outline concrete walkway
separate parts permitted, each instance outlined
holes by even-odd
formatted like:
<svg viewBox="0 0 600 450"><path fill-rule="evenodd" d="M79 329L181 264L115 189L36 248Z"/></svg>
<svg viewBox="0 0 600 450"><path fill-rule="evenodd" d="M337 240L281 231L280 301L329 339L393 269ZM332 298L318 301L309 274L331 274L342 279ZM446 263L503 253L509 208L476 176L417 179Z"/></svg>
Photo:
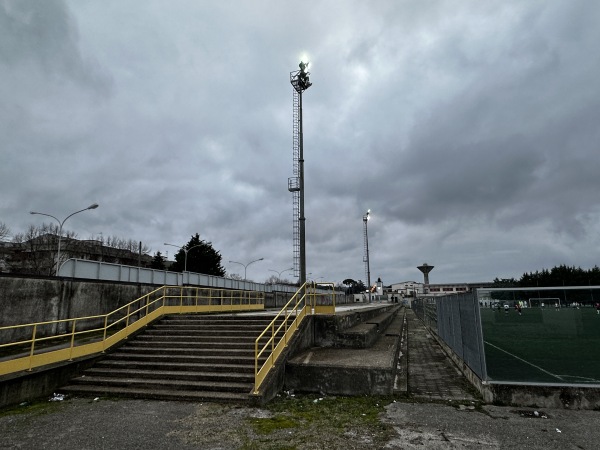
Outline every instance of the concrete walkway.
<svg viewBox="0 0 600 450"><path fill-rule="evenodd" d="M408 356L408 393L411 397L434 400L474 400L474 389L463 376L455 365L446 355L440 346L411 309L406 309Z"/></svg>

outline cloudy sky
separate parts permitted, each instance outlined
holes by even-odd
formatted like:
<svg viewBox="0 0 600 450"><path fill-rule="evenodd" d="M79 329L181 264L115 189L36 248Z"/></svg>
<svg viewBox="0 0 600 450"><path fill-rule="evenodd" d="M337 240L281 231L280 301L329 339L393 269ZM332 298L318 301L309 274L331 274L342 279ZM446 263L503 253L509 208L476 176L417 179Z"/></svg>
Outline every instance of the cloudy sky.
<svg viewBox="0 0 600 450"><path fill-rule="evenodd" d="M0 218L15 234L44 220L27 212L34 210L63 217L96 201L101 207L71 217L64 227L84 239L101 234L143 241L153 252L174 253L164 242L184 245L195 232L221 252L227 273L243 273L243 266L227 263L265 259L248 267L248 278L260 282L292 265L292 197L286 186L292 171L292 89L288 78L302 57L310 60L312 86L304 95L304 131L307 271L324 280L366 279L363 258L363 214L370 208L369 239L372 280L380 276L385 284L423 278L415 267L424 262L434 265L431 283L489 281L563 264L590 268L599 263L600 231L600 2L584 0L409 1L309 0L297 3L274 0L231 1L169 0L0 0Z"/></svg>

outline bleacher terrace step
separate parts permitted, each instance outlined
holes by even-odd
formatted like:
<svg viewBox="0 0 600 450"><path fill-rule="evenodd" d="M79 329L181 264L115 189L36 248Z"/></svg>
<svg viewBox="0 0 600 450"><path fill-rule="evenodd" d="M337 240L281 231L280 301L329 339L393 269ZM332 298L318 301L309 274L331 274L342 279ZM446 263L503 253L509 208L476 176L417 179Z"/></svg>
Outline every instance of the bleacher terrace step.
<svg viewBox="0 0 600 450"><path fill-rule="evenodd" d="M121 397L163 400L196 401L212 401L232 403L247 403L249 398L248 394L232 392L204 391L190 391L180 390L176 391L164 390L147 390L138 388L102 386L70 385L60 389L61 393L73 395Z"/></svg>
<svg viewBox="0 0 600 450"><path fill-rule="evenodd" d="M251 373L205 371L157 370L147 370L107 367L109 368L97 367L84 371L84 377L137 377L142 377L146 379L173 379L197 381L210 381L233 382L254 383L254 375Z"/></svg>
<svg viewBox="0 0 600 450"><path fill-rule="evenodd" d="M97 385L119 387L134 387L146 389L156 389L168 387L171 390L189 390L212 391L243 392L249 393L253 386L253 383L230 382L208 381L197 381L173 379L151 379L127 377L128 378L91 376L73 378L72 384Z"/></svg>
<svg viewBox="0 0 600 450"><path fill-rule="evenodd" d="M204 371L209 370L215 372L225 372L254 373L255 368L254 364L218 364L220 365L184 362L160 361L134 361L114 359L116 360L105 359L95 364L94 367L109 368L125 368L133 370L149 370L198 371Z"/></svg>
<svg viewBox="0 0 600 450"><path fill-rule="evenodd" d="M254 349L246 349L204 348L193 348L177 346L178 347L153 347L135 346L131 345L121 347L118 351L125 353L135 353L141 355L163 355L167 354L173 356L179 355L198 356L202 356L245 357L249 356L254 357Z"/></svg>
<svg viewBox="0 0 600 450"><path fill-rule="evenodd" d="M151 361L155 360L168 361L173 363L177 362L198 363L210 363L214 364L231 363L233 362L245 364L254 364L254 356L238 356L234 357L228 356L220 356L216 355L210 356L174 355L151 355L116 352L106 357L111 359L120 358L130 361Z"/></svg>

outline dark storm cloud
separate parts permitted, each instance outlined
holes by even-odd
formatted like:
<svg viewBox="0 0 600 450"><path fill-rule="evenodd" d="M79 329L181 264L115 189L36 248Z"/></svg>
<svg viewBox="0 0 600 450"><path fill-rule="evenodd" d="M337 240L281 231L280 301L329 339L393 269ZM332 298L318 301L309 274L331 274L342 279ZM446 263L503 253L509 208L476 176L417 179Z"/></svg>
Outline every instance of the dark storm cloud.
<svg viewBox="0 0 600 450"><path fill-rule="evenodd" d="M597 262L588 250L600 246L597 149L600 94L597 81L600 7L584 0L463 2L413 1L310 1L300 10L280 1L241 2L149 1L142 8L134 1L0 1L0 74L1 192L0 219L18 232L31 223L30 208L62 216L97 200L99 209L77 216L70 225L81 237L100 233L136 239L164 253L163 242L183 244L196 232L213 243L227 261L265 260L253 267L253 278L260 281L292 264L292 205L286 182L292 174L292 92L288 77L302 57L310 59L313 85L304 95L304 125L308 272L337 281L347 278L364 279L362 217L368 207L373 210L369 229L372 273L388 282L421 278L415 266L425 261L436 266L432 277L438 281L480 281L564 263L591 266Z"/></svg>

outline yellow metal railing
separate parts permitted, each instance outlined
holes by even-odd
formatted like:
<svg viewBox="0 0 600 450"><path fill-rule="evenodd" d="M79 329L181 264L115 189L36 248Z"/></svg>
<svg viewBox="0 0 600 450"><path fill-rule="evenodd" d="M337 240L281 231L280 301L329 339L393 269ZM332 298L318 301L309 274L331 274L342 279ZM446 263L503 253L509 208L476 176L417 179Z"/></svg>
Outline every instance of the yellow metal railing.
<svg viewBox="0 0 600 450"><path fill-rule="evenodd" d="M230 290L184 286L163 286L107 314L11 326L0 327L0 347L0 376L25 370L31 371L33 368L103 352L149 323L166 314L201 312L222 312L264 309L264 292ZM13 356L3 355L5 348L11 352ZM13 334L16 338L5 337Z"/></svg>
<svg viewBox="0 0 600 450"><path fill-rule="evenodd" d="M307 282L298 290L257 338L255 342L255 384L253 394L258 394L261 385L295 332L308 314L335 314L335 289L333 283L319 283L319 286L331 286L331 293L317 292L315 283ZM267 340L261 345L261 340Z"/></svg>

